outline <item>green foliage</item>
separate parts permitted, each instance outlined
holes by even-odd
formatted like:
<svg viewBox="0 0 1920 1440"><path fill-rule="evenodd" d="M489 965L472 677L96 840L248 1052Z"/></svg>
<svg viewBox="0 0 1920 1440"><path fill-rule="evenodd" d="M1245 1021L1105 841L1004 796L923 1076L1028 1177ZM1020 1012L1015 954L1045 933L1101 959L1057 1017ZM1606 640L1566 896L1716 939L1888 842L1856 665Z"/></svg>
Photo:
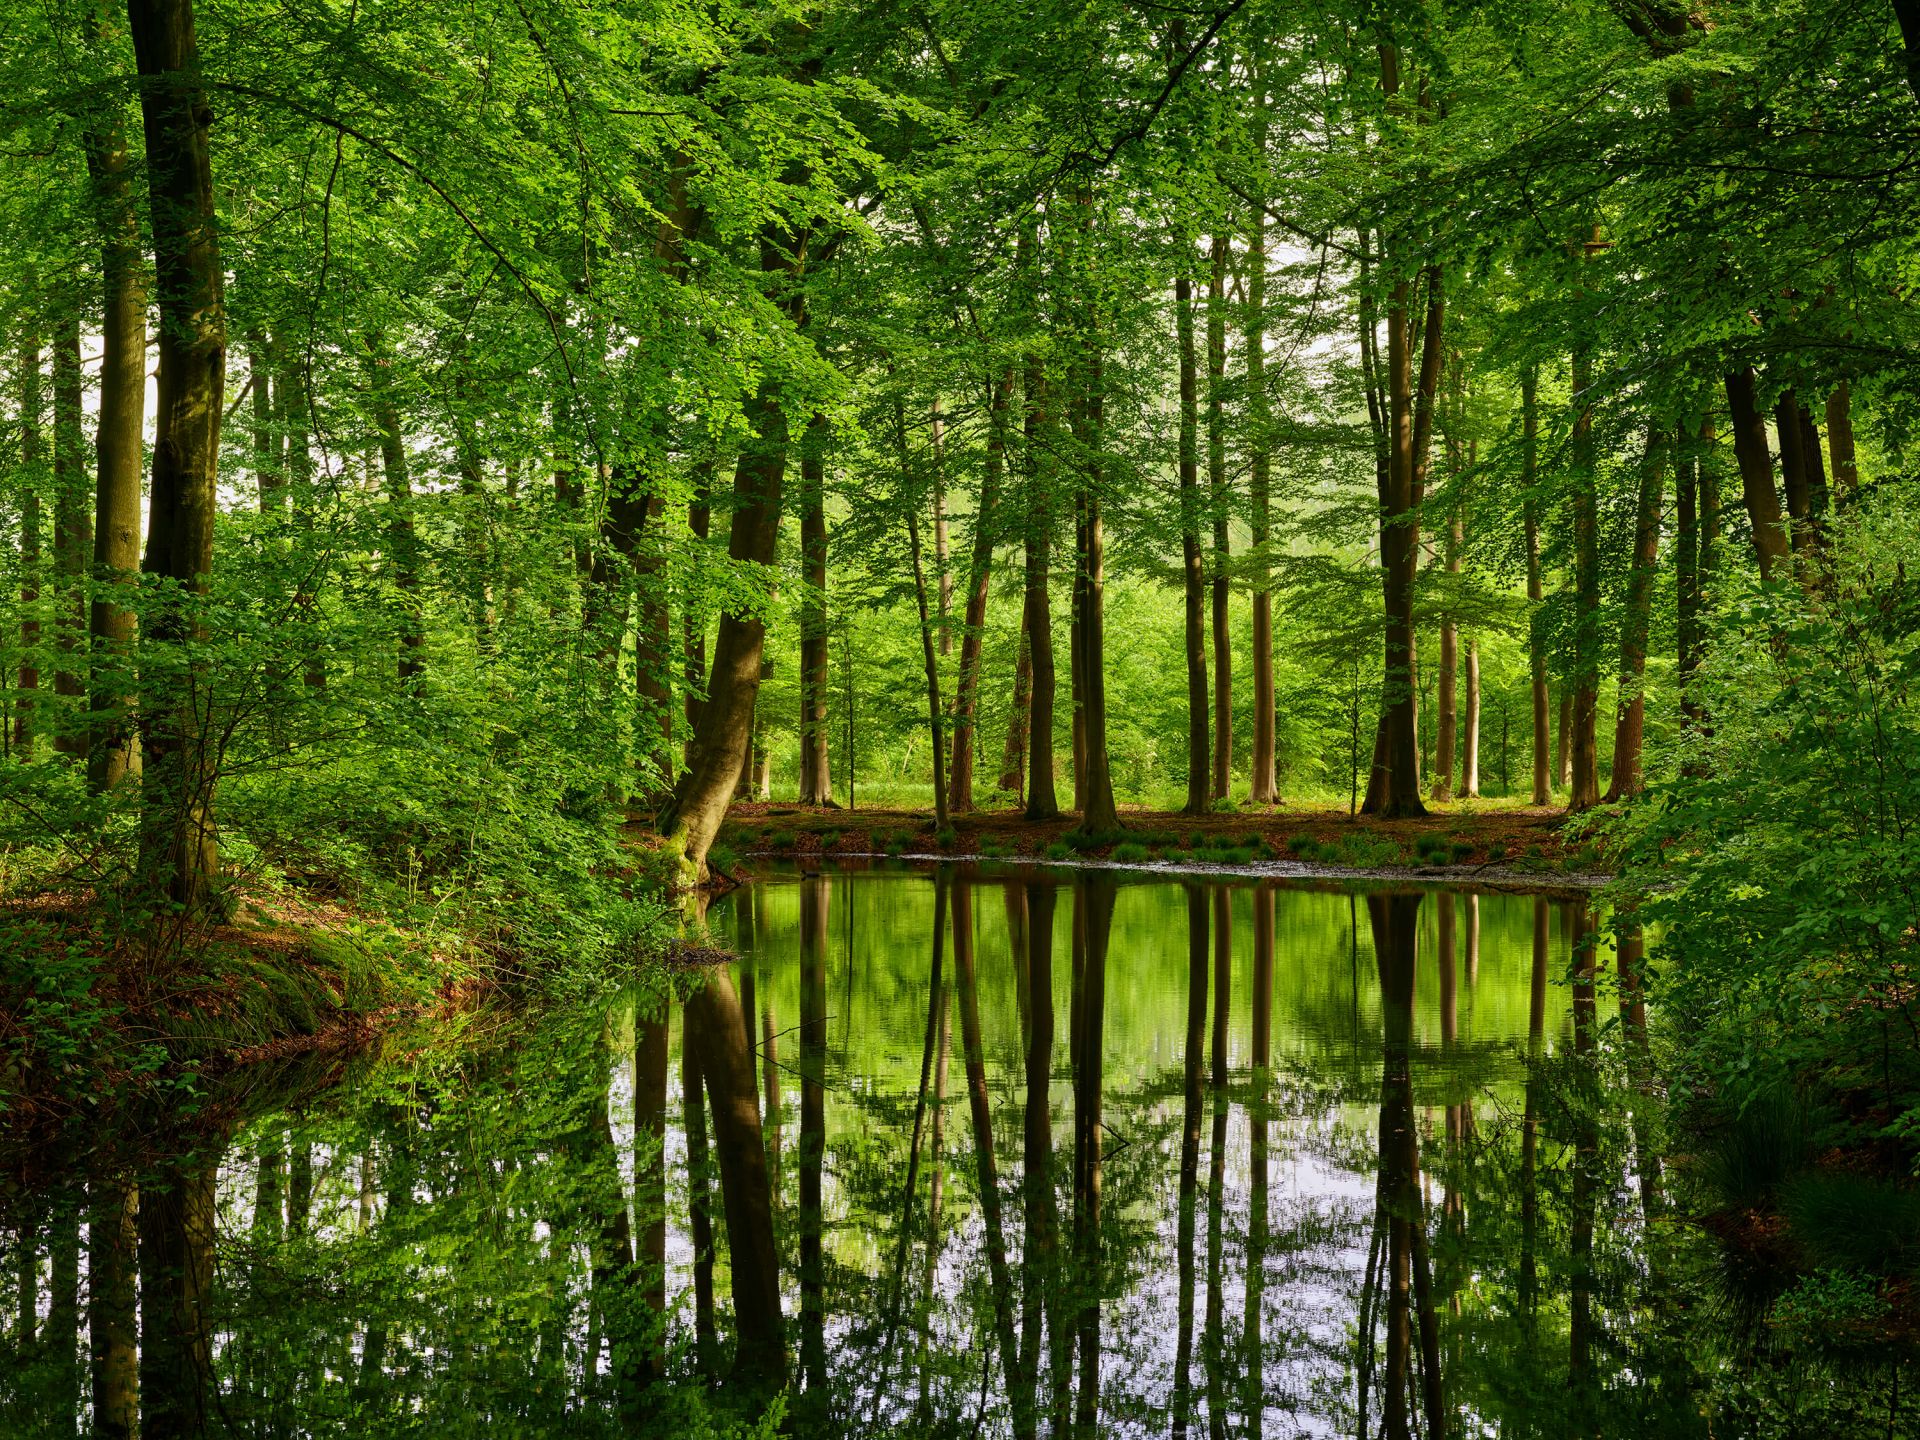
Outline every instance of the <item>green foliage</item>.
<svg viewBox="0 0 1920 1440"><path fill-rule="evenodd" d="M1819 1172L1796 1175L1782 1185L1778 1199L1794 1240L1822 1267L1880 1273L1894 1272L1911 1274L1920 1269L1920 1192L1881 1177L1844 1172Z"/></svg>

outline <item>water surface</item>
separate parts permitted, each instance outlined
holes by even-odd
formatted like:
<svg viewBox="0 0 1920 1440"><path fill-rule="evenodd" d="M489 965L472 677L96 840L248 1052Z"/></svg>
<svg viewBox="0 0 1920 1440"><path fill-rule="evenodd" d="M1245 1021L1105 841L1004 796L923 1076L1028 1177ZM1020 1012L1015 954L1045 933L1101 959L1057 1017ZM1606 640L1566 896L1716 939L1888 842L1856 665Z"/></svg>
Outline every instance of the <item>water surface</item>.
<svg viewBox="0 0 1920 1440"><path fill-rule="evenodd" d="M15 1248L0 1317L14 1349L4 1416L11 1433L69 1435L93 1422L87 1337L139 1334L149 1434L697 1434L776 1415L794 1435L1706 1435L1702 1395L1725 1355L1704 1323L1696 1237L1674 1222L1631 951L1605 945L1583 900L1174 880L1092 871L1070 876L902 868L766 879L717 901L708 922L737 961L684 967L675 997L628 993L606 1005L475 1023L455 1041L391 1041L380 1055L259 1074L186 1125L73 1155L7 1208ZM137 1316L113 1276L137 1268L146 1292ZM114 1223L128 1186L140 1189L138 1230Z"/></svg>

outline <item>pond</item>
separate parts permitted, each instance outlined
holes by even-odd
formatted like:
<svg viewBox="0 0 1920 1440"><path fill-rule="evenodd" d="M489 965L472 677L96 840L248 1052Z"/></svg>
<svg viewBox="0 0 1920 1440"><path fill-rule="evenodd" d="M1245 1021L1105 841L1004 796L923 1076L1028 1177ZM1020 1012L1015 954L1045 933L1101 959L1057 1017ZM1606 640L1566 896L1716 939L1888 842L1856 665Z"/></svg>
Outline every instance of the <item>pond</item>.
<svg viewBox="0 0 1920 1440"><path fill-rule="evenodd" d="M137 1404L151 1435L689 1435L778 1426L795 1435L1692 1435L1748 1433L1782 1403L1757 1381L1715 1241L1677 1218L1632 944L1610 945L1585 900L1146 875L897 867L772 876L720 898L707 919L732 959L689 953L671 995L641 993L529 1017L469 1016L456 1037L392 1038L376 1054L255 1066L181 1125L84 1148L7 1200L5 1434L124 1434ZM1844 1411L1893 1434L1898 1390L1870 1366L1846 1380Z"/></svg>

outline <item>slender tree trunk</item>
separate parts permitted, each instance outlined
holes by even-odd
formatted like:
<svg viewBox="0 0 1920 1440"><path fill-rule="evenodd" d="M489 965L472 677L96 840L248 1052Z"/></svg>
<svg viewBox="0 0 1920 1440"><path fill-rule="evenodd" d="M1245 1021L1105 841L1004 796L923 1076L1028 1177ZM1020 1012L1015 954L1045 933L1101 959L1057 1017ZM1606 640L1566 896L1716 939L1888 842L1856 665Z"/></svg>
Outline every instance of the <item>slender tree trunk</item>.
<svg viewBox="0 0 1920 1440"><path fill-rule="evenodd" d="M1053 753L1056 684L1049 589L1053 520L1049 491L1051 477L1043 468L1041 452L1048 402L1045 373L1039 358L1029 358L1025 373L1024 456L1028 494L1027 532L1025 542L1025 620L1031 677L1025 818L1031 821L1052 820L1060 814L1055 783Z"/></svg>
<svg viewBox="0 0 1920 1440"><path fill-rule="evenodd" d="M1172 1388L1171 1425L1174 1440L1186 1440L1191 1417L1191 1366L1193 1311L1196 1292L1195 1255L1198 1162L1203 1098L1202 1081L1208 999L1208 925L1206 893L1197 885L1186 885L1189 977L1183 1062L1184 1086L1178 1189L1176 1254L1178 1269L1177 1334Z"/></svg>
<svg viewBox="0 0 1920 1440"><path fill-rule="evenodd" d="M1470 635L1466 641L1464 663L1466 692L1461 753L1460 797L1466 800L1480 797L1480 730L1481 708L1480 666L1476 637Z"/></svg>
<svg viewBox="0 0 1920 1440"><path fill-rule="evenodd" d="M802 878L800 901L800 1046L801 1078L799 1162L799 1223L800 1359L809 1400L823 1396L828 1382L825 1336L825 1278L822 1195L825 1142L825 1078L828 1044L826 984L830 890L824 876Z"/></svg>
<svg viewBox="0 0 1920 1440"><path fill-rule="evenodd" d="M1180 393L1178 469L1182 520L1183 585L1188 701L1187 794L1183 814L1198 815L1208 811L1210 723L1206 647L1206 584L1200 527L1202 510L1198 479L1198 382L1191 278L1184 262L1176 281L1176 315L1179 351L1179 385Z"/></svg>
<svg viewBox="0 0 1920 1440"><path fill-rule="evenodd" d="M698 725L704 704L707 680L705 619L691 602L691 594L683 596L681 604L685 693L684 712L685 736L681 763L690 770L696 757ZM697 462L694 468L694 486L688 509L689 532L695 545L703 549L708 542L711 517L710 499L714 467L710 458Z"/></svg>
<svg viewBox="0 0 1920 1440"><path fill-rule="evenodd" d="M979 681L992 558L995 514L1004 473L1005 429L1013 382L1013 372L1009 367L992 386L988 410L988 433L981 486L973 528L954 714L950 800L954 812L964 813L975 809L973 785L977 748L976 721Z"/></svg>
<svg viewBox="0 0 1920 1440"><path fill-rule="evenodd" d="M1075 1026L1081 1041L1074 1069L1074 1187L1075 1254L1079 1299L1077 1323L1078 1377L1074 1425L1081 1436L1097 1433L1101 1388L1101 1296L1103 1167L1103 1068L1106 965L1116 890L1110 881L1094 876L1076 887L1076 898L1084 907L1085 954Z"/></svg>
<svg viewBox="0 0 1920 1440"><path fill-rule="evenodd" d="M1231 634L1229 620L1229 500L1225 442L1224 402L1226 351L1226 283L1230 236L1223 228L1212 235L1207 303L1207 451L1210 507L1212 519L1211 610L1214 674L1214 697L1211 799L1226 799L1230 792L1233 743Z"/></svg>
<svg viewBox="0 0 1920 1440"><path fill-rule="evenodd" d="M668 1352L666 1274L667 1206L666 1173L666 1106L669 1053L669 1026L664 1001L656 1012L635 1014L634 1107L636 1158L634 1212L639 1241L635 1252L636 1278L650 1331L640 1369L645 1380L656 1383L665 1377Z"/></svg>
<svg viewBox="0 0 1920 1440"><path fill-rule="evenodd" d="M1575 654L1571 677L1572 699L1571 766L1569 812L1584 811L1599 802L1597 739L1600 625L1600 593L1596 459L1592 428L1593 410L1590 348L1582 341L1572 353L1572 399L1576 408L1570 444L1576 611ZM1598 243L1599 235L1595 226L1592 243Z"/></svg>
<svg viewBox="0 0 1920 1440"><path fill-rule="evenodd" d="M1610 803L1637 794L1645 787L1642 769L1645 710L1643 681L1650 628L1652 596L1656 578L1668 434L1663 426L1650 427L1638 488L1633 544L1621 633L1619 697L1611 778L1605 799Z"/></svg>
<svg viewBox="0 0 1920 1440"><path fill-rule="evenodd" d="M23 759L30 760L40 725L38 652L41 634L39 591L42 562L42 516L41 431L44 402L39 334L31 328L21 341L18 363L21 481L21 511L19 629L21 656L16 679L18 692L13 731L14 746Z"/></svg>
<svg viewBox="0 0 1920 1440"><path fill-rule="evenodd" d="M934 634L930 616L918 517L915 509L909 509L908 521L911 556L922 642L924 673L928 698L936 827L943 832L951 827L946 778L943 712L940 699L940 681Z"/></svg>
<svg viewBox="0 0 1920 1440"><path fill-rule="evenodd" d="M1103 835L1118 831L1120 824L1114 799L1108 751L1104 635L1104 529L1102 511L1104 485L1104 354L1092 297L1088 295L1075 371L1075 403L1071 416L1083 468L1074 485L1076 545L1073 608L1076 630L1074 656L1079 687L1075 711L1081 722L1081 750L1076 769L1076 789L1083 791L1081 826L1085 833ZM1091 236L1092 192L1083 188L1078 197L1084 235Z"/></svg>
<svg viewBox="0 0 1920 1440"><path fill-rule="evenodd" d="M688 1235L692 1256L696 1364L702 1374L712 1376L717 1346L713 1276L715 1255L710 1175L711 1153L708 1136L700 1055L696 1045L696 1023L689 1020L683 1004L682 1063L681 1075L683 1132L686 1140L688 1189Z"/></svg>
<svg viewBox="0 0 1920 1440"><path fill-rule="evenodd" d="M829 632L826 593L828 574L828 534L824 506L827 420L818 412L810 419L801 452L802 511L800 526L804 589L800 619L800 804L829 806L833 804L829 749Z"/></svg>
<svg viewBox="0 0 1920 1440"><path fill-rule="evenodd" d="M1016 803L1024 806L1026 795L1026 764L1030 741L1029 733L1033 693L1033 673L1030 634L1023 597L1023 612L1016 650L1013 689L1006 731L998 789L1015 797Z"/></svg>
<svg viewBox="0 0 1920 1440"><path fill-rule="evenodd" d="M1419 447L1416 422L1416 396L1409 331L1410 285L1404 280L1394 285L1389 305L1388 375L1391 410L1389 485L1381 520L1381 550L1385 616L1384 675L1384 797L1377 812L1390 819L1426 814L1420 795L1416 725L1414 592L1419 553L1416 482Z"/></svg>
<svg viewBox="0 0 1920 1440"><path fill-rule="evenodd" d="M54 741L59 752L85 760L88 752L88 724L84 716L84 698L89 691L87 578L92 556L91 490L84 453L79 323L77 316L63 319L56 329L53 350L55 536L56 607L55 624L57 655L53 689L61 701Z"/></svg>
<svg viewBox="0 0 1920 1440"><path fill-rule="evenodd" d="M149 637L163 653L204 636L195 608L207 591L211 569L226 348L222 279L209 144L212 110L197 80L200 70L191 0L129 0L128 12L141 86L160 330L156 427L145 571L178 587L174 598L159 607ZM145 719L145 828L142 869L171 901L192 911L204 907L219 870L213 814L218 745L201 669L189 664L181 675L149 690ZM148 1440L165 1433L146 1426Z"/></svg>
<svg viewBox="0 0 1920 1440"><path fill-rule="evenodd" d="M1529 365L1522 374L1523 435L1522 480L1526 558L1526 583L1529 606L1529 670L1532 719L1532 805L1545 806L1551 803L1549 759L1551 719L1541 606L1544 596L1541 568L1538 492L1538 428L1537 371Z"/></svg>
<svg viewBox="0 0 1920 1440"><path fill-rule="evenodd" d="M1459 664L1457 627L1450 613L1441 622L1439 668L1437 678L1437 730L1431 798L1439 802L1452 799L1458 716L1456 689ZM1444 556L1445 571L1452 576L1460 573L1463 538L1461 517L1456 509L1448 518Z"/></svg>
<svg viewBox="0 0 1920 1440"><path fill-rule="evenodd" d="M938 396L931 401L929 419L930 455L933 473L933 520L934 564L938 587L937 633L940 657L949 657L952 652L951 620L952 602L952 579L948 522L946 510L945 438L945 419Z"/></svg>
<svg viewBox="0 0 1920 1440"><path fill-rule="evenodd" d="M282 467L283 440L275 404L276 371L279 364L273 337L256 329L249 332L247 354L251 392L251 410L254 476L258 509L264 517L280 513L285 496L285 478ZM144 347L144 315L142 321L142 343Z"/></svg>
<svg viewBox="0 0 1920 1440"><path fill-rule="evenodd" d="M1272 425L1265 370L1266 225L1264 211L1256 207L1249 213L1247 319L1245 330L1252 548L1255 567L1252 597L1252 634L1254 701L1254 725L1249 797L1253 804L1272 804L1278 801L1272 623L1270 479ZM1256 81L1256 128L1264 146L1266 95Z"/></svg>

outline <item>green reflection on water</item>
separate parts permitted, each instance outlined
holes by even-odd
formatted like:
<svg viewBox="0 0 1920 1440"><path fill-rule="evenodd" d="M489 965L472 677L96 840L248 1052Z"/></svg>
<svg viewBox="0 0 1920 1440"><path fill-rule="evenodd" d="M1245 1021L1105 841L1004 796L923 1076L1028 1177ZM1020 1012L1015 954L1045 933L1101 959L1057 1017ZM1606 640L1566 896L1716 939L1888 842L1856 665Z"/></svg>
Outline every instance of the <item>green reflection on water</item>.
<svg viewBox="0 0 1920 1440"><path fill-rule="evenodd" d="M128 1358L111 1261L139 1251L139 1380L147 1434L704 1434L781 1419L792 1434L1723 1435L1737 1342L1711 1308L1709 1244L1676 1222L1644 1042L1582 903L1489 894L1400 895L1153 879L992 877L904 870L773 879L726 896L708 918L740 958L691 1002L629 994L607 1008L487 1022L454 1040L256 1074L184 1136L157 1124L72 1157L7 1204L5 1434L111 1433L86 1352ZM1845 1376L1847 1402L1888 1432L1885 1374ZM132 1184L141 1192L137 1248L103 1217Z"/></svg>

